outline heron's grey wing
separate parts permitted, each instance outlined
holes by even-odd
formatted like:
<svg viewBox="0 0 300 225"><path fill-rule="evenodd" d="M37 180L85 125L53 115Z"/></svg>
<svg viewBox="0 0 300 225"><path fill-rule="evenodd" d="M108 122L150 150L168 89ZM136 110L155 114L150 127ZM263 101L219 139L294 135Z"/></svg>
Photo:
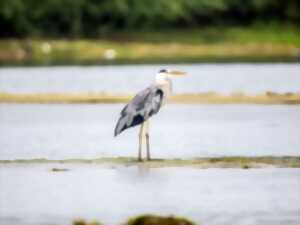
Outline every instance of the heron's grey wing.
<svg viewBox="0 0 300 225"><path fill-rule="evenodd" d="M153 85L140 92L125 106L121 112L121 116L116 126L114 134L117 135L127 128L135 126L140 124L147 120L150 117L158 112L161 106L163 97L163 92L157 85Z"/></svg>

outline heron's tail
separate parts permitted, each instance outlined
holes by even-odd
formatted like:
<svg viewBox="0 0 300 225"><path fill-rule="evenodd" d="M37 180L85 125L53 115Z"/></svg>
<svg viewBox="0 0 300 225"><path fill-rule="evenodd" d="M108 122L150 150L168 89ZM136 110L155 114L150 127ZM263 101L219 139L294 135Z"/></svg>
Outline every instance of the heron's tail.
<svg viewBox="0 0 300 225"><path fill-rule="evenodd" d="M114 136L116 136L126 129L132 127L136 126L144 122L145 120L143 116L139 115L137 115L132 118L130 115L126 114L122 116L119 119L114 131Z"/></svg>
<svg viewBox="0 0 300 225"><path fill-rule="evenodd" d="M117 123L114 131L114 135L115 137L121 133L125 128L126 130L126 117L120 117Z"/></svg>

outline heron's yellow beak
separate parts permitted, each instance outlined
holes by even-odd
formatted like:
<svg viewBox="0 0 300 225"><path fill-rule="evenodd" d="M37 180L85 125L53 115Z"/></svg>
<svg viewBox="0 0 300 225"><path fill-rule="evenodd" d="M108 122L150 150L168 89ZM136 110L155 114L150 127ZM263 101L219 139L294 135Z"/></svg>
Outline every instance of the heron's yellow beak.
<svg viewBox="0 0 300 225"><path fill-rule="evenodd" d="M176 70L170 70L169 72L168 70L168 75L175 76L186 76L187 74L187 73L182 71Z"/></svg>

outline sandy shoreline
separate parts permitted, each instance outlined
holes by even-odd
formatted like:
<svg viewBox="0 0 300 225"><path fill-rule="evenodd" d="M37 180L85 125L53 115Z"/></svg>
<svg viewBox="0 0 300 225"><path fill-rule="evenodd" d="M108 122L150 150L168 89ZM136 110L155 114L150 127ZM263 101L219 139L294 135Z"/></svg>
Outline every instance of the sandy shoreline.
<svg viewBox="0 0 300 225"><path fill-rule="evenodd" d="M170 103L197 104L300 104L300 93L283 93L283 94L272 92L267 92L264 94L250 96L242 93L234 93L230 95L222 95L212 92L207 93L187 94L180 94L170 97ZM90 93L75 94L53 93L20 94L0 92L0 103L39 103L43 104L52 103L117 103L125 103L132 99L133 95L117 95L101 93L90 94Z"/></svg>

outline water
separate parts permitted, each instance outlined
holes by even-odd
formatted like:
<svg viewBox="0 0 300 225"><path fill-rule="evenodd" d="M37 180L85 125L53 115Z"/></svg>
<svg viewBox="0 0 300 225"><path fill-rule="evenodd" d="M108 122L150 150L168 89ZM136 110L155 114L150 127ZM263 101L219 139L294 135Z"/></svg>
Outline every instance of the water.
<svg viewBox="0 0 300 225"><path fill-rule="evenodd" d="M152 152L153 157L174 158L187 158L209 156L230 156L234 155L253 156L271 155L276 156L289 155L300 156L300 106L272 105L189 105L175 104L166 106L150 120L150 133ZM138 127L129 129L116 138L113 137L113 131L123 104L50 105L28 104L0 104L0 159L24 159L41 158L56 159L131 156L135 157L137 153L138 139Z"/></svg>
<svg viewBox="0 0 300 225"><path fill-rule="evenodd" d="M85 164L2 164L0 166L0 225L44 225L48 224L69 225L75 218L97 219L107 225L115 225L120 224L130 217L145 213L168 215L172 214L185 216L193 220L198 224L221 225L226 224L253 225L300 224L300 169L277 169L273 168L244 170L236 169L156 168L149 168L145 166L121 166ZM152 156L156 158L186 158L216 156L262 156L266 155L279 156L285 155L300 156L300 105L185 105L175 104L164 107L150 122L151 148ZM113 94L133 94L152 82L155 72L164 67L177 68L188 72L190 76L174 80L174 89L176 93L195 93L212 91L223 94L238 92L249 94L259 94L271 91L280 93L291 92L300 92L300 64L244 64L152 65L79 67L0 68L0 92L19 93L42 93L55 92L64 93L103 92ZM0 160L44 158L51 159L86 158L129 156L137 156L138 128L130 129L113 139L113 131L123 104L46 105L32 104L0 104ZM53 167L70 169L65 172L50 172Z"/></svg>
<svg viewBox="0 0 300 225"><path fill-rule="evenodd" d="M120 225L130 217L145 213L153 213L163 215L175 214L185 216L193 220L198 224L209 225L238 224L243 225L277 225L286 224L293 225L300 224L300 169L252 169L248 170L236 169L208 169L204 170L189 168L150 168L133 166L129 167L119 166L115 167L91 165L61 165L49 164L11 165L0 165L0 224L11 225L44 225L48 224L69 225L73 219L80 218L91 220L96 219L107 225ZM63 172L50 172L51 168L60 166L67 167L71 171Z"/></svg>
<svg viewBox="0 0 300 225"><path fill-rule="evenodd" d="M208 92L212 91L222 94L230 94L236 92L242 92L246 94L261 94L270 91L281 93L290 92L300 92L300 63L287 64L279 63L277 64L204 64L182 65L137 65L115 66L71 67L44 67L24 68L20 67L16 68L0 68L0 92L19 93L54 93L103 92L113 94L133 94L147 86L153 81L155 73L162 68L176 68L188 72L189 76L183 78L173 79L175 93L191 93Z"/></svg>

